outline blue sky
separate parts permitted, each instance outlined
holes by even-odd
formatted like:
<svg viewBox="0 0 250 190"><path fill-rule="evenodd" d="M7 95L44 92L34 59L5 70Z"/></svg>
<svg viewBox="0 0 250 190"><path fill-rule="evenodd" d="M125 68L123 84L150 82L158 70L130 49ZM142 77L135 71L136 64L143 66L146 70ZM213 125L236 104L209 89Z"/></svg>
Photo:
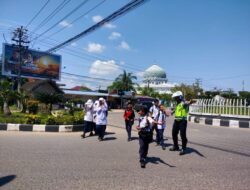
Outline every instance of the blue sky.
<svg viewBox="0 0 250 190"><path fill-rule="evenodd" d="M209 90L215 87L225 89L231 88L236 91L241 90L243 80L245 90L250 90L250 0L150 0L143 5L128 13L111 23L89 34L70 45L56 52L62 56L62 71L69 73L80 75L103 78L108 80L100 81L74 76L62 75L62 82L70 86L85 84L93 89L103 88L124 69L139 76L138 81L142 81L141 73L151 65L155 63L164 69L170 82L192 84L196 78L202 78L202 88ZM74 23L70 24L74 19L82 15L103 0L90 0L69 17L65 19L50 31L30 45L33 49L45 50L79 33L126 4L130 0L107 0L98 7ZM7 41L11 43L11 30L21 25L25 26L44 4L48 0L0 0L1 9L0 16L0 43L4 43L3 33ZM64 0L51 0L46 7L31 24L28 28L30 32L33 31L39 35L60 20L84 0L72 0L53 18L38 30L33 30ZM56 31L63 27L67 26L63 31L51 36Z"/></svg>

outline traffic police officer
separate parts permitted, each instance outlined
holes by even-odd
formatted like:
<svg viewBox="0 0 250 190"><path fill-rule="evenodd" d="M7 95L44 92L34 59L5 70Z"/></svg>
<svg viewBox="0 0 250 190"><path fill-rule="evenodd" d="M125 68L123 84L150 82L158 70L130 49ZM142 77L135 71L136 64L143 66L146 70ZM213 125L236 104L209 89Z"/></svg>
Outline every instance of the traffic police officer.
<svg viewBox="0 0 250 190"><path fill-rule="evenodd" d="M183 99L183 95L181 91L176 91L172 96L177 103L174 113L175 113L175 118L172 130L172 136L174 145L171 149L170 147L170 151L179 151L178 140L178 134L180 130L180 134L182 141L182 148L179 154L183 156L186 152L186 146L188 141L186 135L187 123L187 119L188 109L191 102L186 101Z"/></svg>

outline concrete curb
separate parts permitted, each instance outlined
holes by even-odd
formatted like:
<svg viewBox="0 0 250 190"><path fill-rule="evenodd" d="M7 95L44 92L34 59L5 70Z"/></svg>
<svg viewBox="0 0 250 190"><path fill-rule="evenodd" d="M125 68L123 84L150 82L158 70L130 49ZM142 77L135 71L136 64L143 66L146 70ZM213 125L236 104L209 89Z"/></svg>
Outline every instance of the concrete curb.
<svg viewBox="0 0 250 190"><path fill-rule="evenodd" d="M240 120L233 119L229 119L221 118L223 119L218 118L214 118L201 116L197 116L189 115L188 120L190 122L199 123L199 124L215 126L220 127L238 128L250 128L250 121L248 120L244 120L238 119Z"/></svg>
<svg viewBox="0 0 250 190"><path fill-rule="evenodd" d="M33 124L35 125L29 124L0 124L0 131L21 131L38 132L73 132L82 131L83 129L83 124L79 125L41 125Z"/></svg>

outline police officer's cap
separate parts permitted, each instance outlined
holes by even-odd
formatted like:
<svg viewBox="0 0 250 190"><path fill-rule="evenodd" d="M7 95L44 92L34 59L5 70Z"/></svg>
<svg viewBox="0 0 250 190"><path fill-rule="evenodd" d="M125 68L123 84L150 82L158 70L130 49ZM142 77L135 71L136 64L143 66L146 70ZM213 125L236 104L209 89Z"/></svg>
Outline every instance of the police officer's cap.
<svg viewBox="0 0 250 190"><path fill-rule="evenodd" d="M172 98L183 96L183 93L180 91L175 91L177 92L173 93Z"/></svg>

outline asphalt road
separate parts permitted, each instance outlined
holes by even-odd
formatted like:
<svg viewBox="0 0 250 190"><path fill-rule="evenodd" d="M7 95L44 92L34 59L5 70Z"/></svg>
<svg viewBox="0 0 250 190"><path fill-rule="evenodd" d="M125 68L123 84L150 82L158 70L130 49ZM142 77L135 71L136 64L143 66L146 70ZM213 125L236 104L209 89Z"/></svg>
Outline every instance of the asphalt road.
<svg viewBox="0 0 250 190"><path fill-rule="evenodd" d="M141 169L138 160L138 146L137 133L133 132L134 141L127 142L127 137L123 126L122 113L116 112L114 113L109 113L109 124L117 127L108 126L106 140L102 142L98 142L96 137L89 137L85 139L80 138L80 133L46 133L24 132L12 132L0 131L0 189L7 190L33 190L46 189L50 190L61 189L96 189L103 190L144 189L195 189L199 190L206 189L243 189L249 189L250 185L250 129L236 129L206 126L190 123L188 127L188 133L189 145L188 154L180 157L177 152L171 152L162 150L153 143L150 145L148 162L145 169ZM170 147L172 143L171 135L171 127L173 120L169 117L167 129L165 133L168 139L166 143Z"/></svg>

